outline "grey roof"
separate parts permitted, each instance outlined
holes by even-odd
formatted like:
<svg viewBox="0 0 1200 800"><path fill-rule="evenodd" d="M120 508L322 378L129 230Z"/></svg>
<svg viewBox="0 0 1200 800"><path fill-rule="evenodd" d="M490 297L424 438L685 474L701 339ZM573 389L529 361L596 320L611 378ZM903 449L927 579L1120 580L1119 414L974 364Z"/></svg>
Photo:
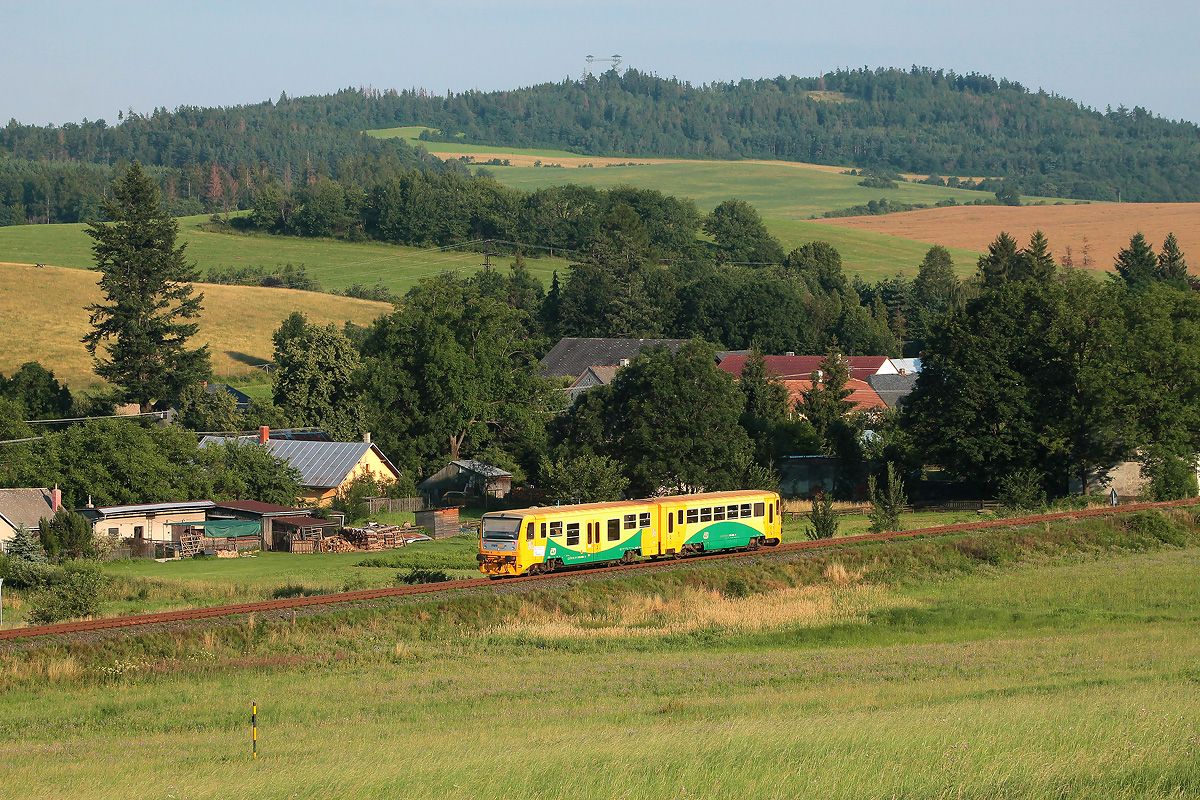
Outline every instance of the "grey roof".
<svg viewBox="0 0 1200 800"><path fill-rule="evenodd" d="M547 377L563 376L577 378L590 366L606 366L619 365L622 360L632 359L644 349L654 346L664 346L675 352L687 342L682 339L628 339L606 338L580 338L568 337L560 340L540 361L542 374Z"/></svg>
<svg viewBox="0 0 1200 800"><path fill-rule="evenodd" d="M21 527L32 530L36 528L41 519L53 516L53 508L50 490L45 488L13 488L9 489L0 489L0 516L14 529Z"/></svg>
<svg viewBox="0 0 1200 800"><path fill-rule="evenodd" d="M398 475L395 468L374 444L363 442L339 442L269 439L264 445L272 455L286 461L300 473L302 487L329 489L340 486L366 453L371 450ZM230 437L246 442L257 442L257 437L238 437L204 436L199 443L202 448L211 444L222 444Z"/></svg>
<svg viewBox="0 0 1200 800"><path fill-rule="evenodd" d="M252 401L251 397L243 392L227 384L219 383L208 383L205 388L206 393L210 394L215 394L223 392L231 396L234 400L239 410L244 410L249 407Z"/></svg>
<svg viewBox="0 0 1200 800"><path fill-rule="evenodd" d="M890 410L897 408L903 400L913 389L917 376L912 374L903 375L897 374L876 374L868 376L866 380L884 402Z"/></svg>
<svg viewBox="0 0 1200 800"><path fill-rule="evenodd" d="M90 518L103 518L128 514L137 515L149 513L164 513L168 512L209 510L214 507L214 502L207 500L181 501L120 505L77 509L80 513Z"/></svg>
<svg viewBox="0 0 1200 800"><path fill-rule="evenodd" d="M512 473L490 464L471 459L469 460L455 460L451 462L463 469L489 478L512 477Z"/></svg>

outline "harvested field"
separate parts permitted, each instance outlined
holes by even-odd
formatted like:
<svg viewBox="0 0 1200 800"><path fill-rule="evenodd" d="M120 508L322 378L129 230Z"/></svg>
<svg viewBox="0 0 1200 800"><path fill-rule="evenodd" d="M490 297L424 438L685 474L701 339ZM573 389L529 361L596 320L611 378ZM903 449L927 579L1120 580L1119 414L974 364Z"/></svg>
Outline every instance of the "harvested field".
<svg viewBox="0 0 1200 800"><path fill-rule="evenodd" d="M1158 250L1169 231L1175 233L1184 251L1191 254L1192 271L1200 272L1200 203L1118 204L1110 202L1077 205L1008 207L996 206L951 207L882 215L818 220L820 224L832 225L926 242L937 242L949 247L983 252L1000 231L1006 231L1024 243L1037 228L1044 231L1057 258L1061 259L1069 246L1079 267L1083 246L1088 245L1096 269L1110 269L1115 255L1140 230Z"/></svg>
<svg viewBox="0 0 1200 800"><path fill-rule="evenodd" d="M35 267L0 262L0 319L8 321L0 338L0 372L9 373L25 361L38 360L54 370L58 378L78 389L99 382L92 372L91 360L80 341L88 327L88 314L83 307L101 299L97 272L59 267ZM254 367L272 359L272 333L292 311L303 311L313 322L343 324L347 319L363 325L392 310L390 304L295 290L222 285L197 284L197 289L205 295L198 339L210 346L214 373L220 376L263 375Z"/></svg>

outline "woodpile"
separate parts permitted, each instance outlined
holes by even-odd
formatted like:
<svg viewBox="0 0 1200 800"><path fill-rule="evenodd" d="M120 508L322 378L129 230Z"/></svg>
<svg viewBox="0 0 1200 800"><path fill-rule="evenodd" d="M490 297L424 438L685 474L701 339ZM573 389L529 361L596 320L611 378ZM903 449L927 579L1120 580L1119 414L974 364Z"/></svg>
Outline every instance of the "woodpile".
<svg viewBox="0 0 1200 800"><path fill-rule="evenodd" d="M356 548L367 551L377 551L402 547L406 545L416 531L411 525L397 526L384 526L376 524L371 524L361 528L350 528L344 529L343 534Z"/></svg>
<svg viewBox="0 0 1200 800"><path fill-rule="evenodd" d="M343 537L339 536L331 536L319 540L320 548L320 552L335 553L354 552L358 549Z"/></svg>

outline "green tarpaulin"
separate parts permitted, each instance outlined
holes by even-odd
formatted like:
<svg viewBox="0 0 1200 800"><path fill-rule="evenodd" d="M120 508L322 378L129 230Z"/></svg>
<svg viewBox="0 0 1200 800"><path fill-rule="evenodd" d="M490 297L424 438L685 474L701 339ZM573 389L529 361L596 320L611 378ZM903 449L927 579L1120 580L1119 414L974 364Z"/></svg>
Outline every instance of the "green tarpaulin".
<svg viewBox="0 0 1200 800"><path fill-rule="evenodd" d="M173 527L203 530L204 536L212 538L226 538L255 537L261 534L262 528L259 522L244 520L208 520L201 522L172 523Z"/></svg>

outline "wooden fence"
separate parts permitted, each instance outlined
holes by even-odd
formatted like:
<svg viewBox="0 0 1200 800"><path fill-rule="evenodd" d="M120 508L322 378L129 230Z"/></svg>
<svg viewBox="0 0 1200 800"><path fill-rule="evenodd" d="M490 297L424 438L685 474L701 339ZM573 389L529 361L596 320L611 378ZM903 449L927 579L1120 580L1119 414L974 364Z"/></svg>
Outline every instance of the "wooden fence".
<svg viewBox="0 0 1200 800"><path fill-rule="evenodd" d="M423 509L425 504L422 498L418 497L396 498L372 497L366 499L369 514L374 515L382 511L393 512L414 512Z"/></svg>

